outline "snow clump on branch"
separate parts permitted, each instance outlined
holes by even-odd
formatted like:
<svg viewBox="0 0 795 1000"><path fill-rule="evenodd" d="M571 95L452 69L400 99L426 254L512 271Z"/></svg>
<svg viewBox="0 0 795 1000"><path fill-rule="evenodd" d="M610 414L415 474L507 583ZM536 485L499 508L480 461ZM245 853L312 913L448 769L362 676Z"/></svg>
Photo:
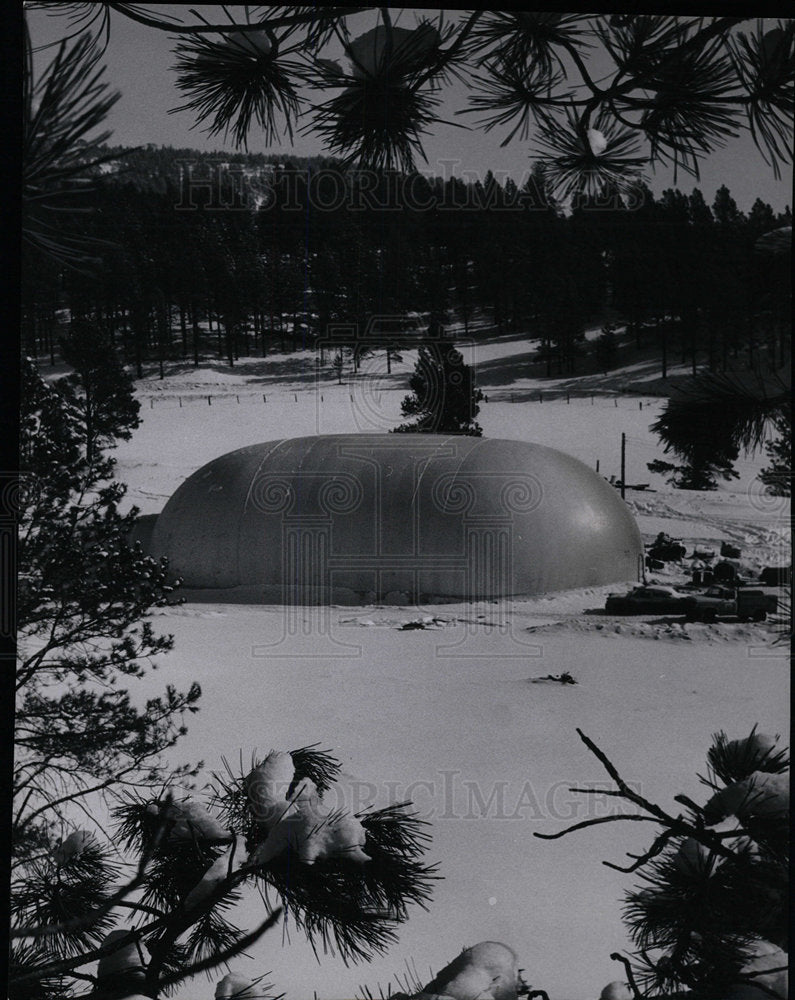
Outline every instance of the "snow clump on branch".
<svg viewBox="0 0 795 1000"><path fill-rule="evenodd" d="M372 860L363 850L366 838L365 830L358 818L345 810L333 810L324 803L315 783L307 777L297 782L291 754L273 751L244 780L254 818L264 838L252 850L248 861L255 865L264 865L285 851L294 851L299 861L308 864L331 857L343 857L360 864Z"/></svg>

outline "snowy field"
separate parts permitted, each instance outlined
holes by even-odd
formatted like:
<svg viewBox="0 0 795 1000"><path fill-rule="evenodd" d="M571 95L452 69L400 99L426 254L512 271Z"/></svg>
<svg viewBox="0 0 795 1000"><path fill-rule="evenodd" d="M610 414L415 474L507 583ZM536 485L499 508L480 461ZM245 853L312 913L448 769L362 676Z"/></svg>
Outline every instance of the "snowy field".
<svg viewBox="0 0 795 1000"><path fill-rule="evenodd" d="M431 859L439 862L441 876L429 912L414 911L390 953L369 965L349 968L327 955L320 963L288 920L284 934L274 930L233 967L252 976L264 973L292 1000L334 1000L405 985L407 974L424 983L463 947L487 939L504 941L518 952L526 981L556 1000L589 1000L623 971L608 955L628 946L621 919L621 896L633 879L602 866L650 843L653 826L627 823L596 827L550 843L531 836L606 813L615 800L572 794L570 785L605 781L606 775L575 734L578 726L610 756L625 778L670 811L677 792L703 799L697 777L713 732L744 736L756 722L766 732L788 733L789 663L783 645L772 646L772 625L680 624L664 618L612 620L596 612L616 585L489 606L306 608L293 620L279 607L189 604L159 613L155 623L176 636L175 650L144 683L141 698L170 682L183 686L195 678L205 691L201 708L175 760L204 759L208 774L229 760L318 742L341 758L348 804L358 808L411 798L432 825ZM357 374L346 372L342 382L309 351L240 361L232 371L221 363L175 366L162 381L155 375L137 383L144 422L116 452L119 479L129 485L129 499L145 513L158 512L181 481L203 464L227 451L261 441L318 433L386 431L400 422L399 406L414 359L408 352L387 377L382 355L366 360ZM660 398L621 394L601 379L566 401L570 380L539 383L525 375L527 340L505 338L467 350L487 397L478 419L487 437L533 441L569 452L606 476L619 476L620 435L627 434L627 481L649 484L649 490L626 493L646 541L663 529L693 547L732 539L752 566L789 562L788 501L767 496L755 478L765 456L740 460L740 478L706 494L675 491L646 469L647 461L666 457L648 427L665 404ZM203 979L175 994L181 998L211 997L213 988ZM575 676L577 686L532 681L565 671ZM425 629L400 629L422 615L434 619ZM629 369L622 373L629 385L650 373ZM241 908L240 921L255 920L253 902ZM560 396L537 400L555 387Z"/></svg>

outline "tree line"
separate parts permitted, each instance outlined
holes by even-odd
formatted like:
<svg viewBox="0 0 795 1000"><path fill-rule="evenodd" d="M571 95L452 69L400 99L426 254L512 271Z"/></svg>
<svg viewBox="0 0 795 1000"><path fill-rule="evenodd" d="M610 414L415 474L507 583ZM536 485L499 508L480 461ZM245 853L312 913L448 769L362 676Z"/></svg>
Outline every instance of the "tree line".
<svg viewBox="0 0 795 1000"><path fill-rule="evenodd" d="M541 169L533 166L521 184L487 173L482 181L346 169L330 158L207 153L150 146L138 149L107 148L108 164L96 172L90 190L70 200L95 257L90 268L67 267L28 248L23 269L23 347L31 356L55 355L64 317L93 320L141 376L144 365L172 360L224 357L230 365L241 355L310 347L334 325L364 331L372 317L454 317L468 336L476 318L484 336L518 332L541 342L537 356L547 375L578 373L585 350L584 329L608 316L623 324L636 348L656 352L663 378L673 362L688 362L692 368L769 370L787 364L791 287L787 257L755 253L758 236L791 223L790 210L777 214L759 198L745 215L723 185L710 206L697 188L689 196L670 188L657 198L647 186L578 199L566 213L550 192ZM615 356L611 326L597 345L596 364L607 369ZM75 226L69 210L54 225Z"/></svg>

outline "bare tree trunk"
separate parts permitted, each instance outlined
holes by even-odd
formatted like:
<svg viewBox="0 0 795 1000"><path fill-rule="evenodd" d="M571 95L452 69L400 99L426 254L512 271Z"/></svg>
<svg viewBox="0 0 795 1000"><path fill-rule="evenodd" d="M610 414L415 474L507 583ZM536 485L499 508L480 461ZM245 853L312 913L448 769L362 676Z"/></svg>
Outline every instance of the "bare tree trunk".
<svg viewBox="0 0 795 1000"><path fill-rule="evenodd" d="M157 345L159 372L159 378L164 380L164 353L165 331L166 322L165 307L159 304L156 311L157 313L156 319L157 327Z"/></svg>
<svg viewBox="0 0 795 1000"><path fill-rule="evenodd" d="M134 311L130 309L131 323L134 343L136 370L138 379L143 378L142 361L142 340L145 334L145 323L142 321L139 326L139 317L135 315Z"/></svg>
<svg viewBox="0 0 795 1000"><path fill-rule="evenodd" d="M187 358L188 350L187 328L186 319L186 312L184 304L180 301L179 310L180 324L182 339L182 356Z"/></svg>
<svg viewBox="0 0 795 1000"><path fill-rule="evenodd" d="M200 329L198 320L196 303L194 299L191 303L190 313L191 311L191 317L193 340L193 351L194 367L199 367L199 351Z"/></svg>
<svg viewBox="0 0 795 1000"><path fill-rule="evenodd" d="M230 368L234 366L233 332L233 323L232 319L229 315L225 315L223 324L225 328L227 352L227 358Z"/></svg>

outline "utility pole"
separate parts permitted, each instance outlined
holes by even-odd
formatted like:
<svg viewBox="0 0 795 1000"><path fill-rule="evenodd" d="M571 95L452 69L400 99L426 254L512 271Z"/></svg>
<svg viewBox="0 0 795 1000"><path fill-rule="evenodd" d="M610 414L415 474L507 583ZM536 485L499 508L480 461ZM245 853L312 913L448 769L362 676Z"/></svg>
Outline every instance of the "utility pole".
<svg viewBox="0 0 795 1000"><path fill-rule="evenodd" d="M622 499L625 499L626 479L626 434L622 432L621 437L621 485L620 490Z"/></svg>

